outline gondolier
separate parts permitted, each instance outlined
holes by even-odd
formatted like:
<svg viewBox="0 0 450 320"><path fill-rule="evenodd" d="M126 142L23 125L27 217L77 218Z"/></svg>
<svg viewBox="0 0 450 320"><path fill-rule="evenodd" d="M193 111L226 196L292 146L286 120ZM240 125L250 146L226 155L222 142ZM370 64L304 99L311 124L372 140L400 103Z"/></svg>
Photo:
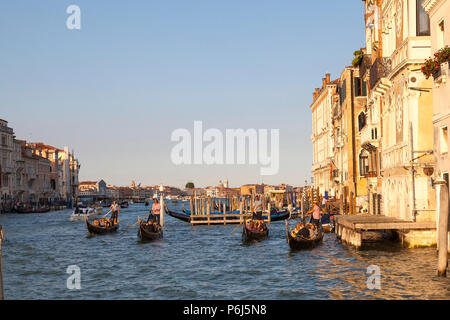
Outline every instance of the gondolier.
<svg viewBox="0 0 450 320"><path fill-rule="evenodd" d="M161 207L159 203L157 198L155 198L152 207L152 212L155 217L156 217L156 221L157 221L159 225L160 221L160 213Z"/></svg>
<svg viewBox="0 0 450 320"><path fill-rule="evenodd" d="M120 208L116 201L114 201L110 208L112 212L112 216L111 219L113 223L113 224L117 223L118 218L118 214L120 214Z"/></svg>
<svg viewBox="0 0 450 320"><path fill-rule="evenodd" d="M262 202L259 195L256 195L255 199L254 208L254 213L253 218L258 220L262 220L262 215L263 207Z"/></svg>
<svg viewBox="0 0 450 320"><path fill-rule="evenodd" d="M320 227L320 207L319 207L317 202L315 203L314 204L312 210L308 211L307 215L312 213L312 223L316 225L318 227Z"/></svg>

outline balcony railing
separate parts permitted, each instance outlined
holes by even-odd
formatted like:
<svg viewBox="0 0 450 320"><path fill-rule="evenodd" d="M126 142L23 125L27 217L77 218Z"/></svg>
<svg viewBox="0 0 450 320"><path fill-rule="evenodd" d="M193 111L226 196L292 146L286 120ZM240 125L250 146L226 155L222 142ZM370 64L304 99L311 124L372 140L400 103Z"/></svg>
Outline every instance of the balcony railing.
<svg viewBox="0 0 450 320"><path fill-rule="evenodd" d="M371 65L370 72L370 88L373 89L376 85L380 79L387 76L391 70L391 63L389 58L377 58L372 66Z"/></svg>
<svg viewBox="0 0 450 320"><path fill-rule="evenodd" d="M364 176L366 178L376 178L377 176L377 172L375 171L369 171L365 173Z"/></svg>

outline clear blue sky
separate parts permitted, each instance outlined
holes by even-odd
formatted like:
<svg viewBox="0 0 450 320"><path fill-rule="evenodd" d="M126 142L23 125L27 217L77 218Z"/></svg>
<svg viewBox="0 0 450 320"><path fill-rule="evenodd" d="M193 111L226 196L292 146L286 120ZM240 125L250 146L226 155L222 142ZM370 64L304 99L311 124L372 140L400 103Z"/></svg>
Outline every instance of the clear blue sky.
<svg viewBox="0 0 450 320"><path fill-rule="evenodd" d="M0 117L10 122L18 138L74 149L82 165L80 176L82 180L104 179L111 184L128 185L132 179L145 184L161 184L183 186L189 179L200 186L215 185L218 180L228 178L232 186L255 182L301 184L311 177L312 154L310 105L314 88L319 87L326 71L335 79L344 67L352 62L353 52L364 45L363 1L237 0L218 1L212 0L124 1L52 0L5 0L0 2ZM170 159L170 152L175 143L170 141L171 132L178 127L193 130L193 120L202 120L205 128L231 129L252 128L280 129L280 170L276 176L259 176L259 165L230 166L174 166ZM81 30L66 29L66 7L76 3L81 9Z"/></svg>

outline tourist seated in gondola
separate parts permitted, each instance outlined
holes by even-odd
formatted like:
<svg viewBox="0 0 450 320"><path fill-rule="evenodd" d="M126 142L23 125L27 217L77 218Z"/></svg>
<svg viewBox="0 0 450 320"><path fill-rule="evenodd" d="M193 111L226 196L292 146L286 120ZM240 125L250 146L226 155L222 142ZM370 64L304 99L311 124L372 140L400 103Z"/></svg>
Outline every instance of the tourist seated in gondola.
<svg viewBox="0 0 450 320"><path fill-rule="evenodd" d="M310 233L309 230L303 223L299 222L296 226L296 228L292 231L291 235L294 237L298 237L297 236L308 239L310 237Z"/></svg>
<svg viewBox="0 0 450 320"><path fill-rule="evenodd" d="M314 224L308 224L309 233L309 238L312 239L316 238L318 235L318 227Z"/></svg>
<svg viewBox="0 0 450 320"><path fill-rule="evenodd" d="M146 224L156 222L156 217L152 211L150 210L146 223L148 223Z"/></svg>

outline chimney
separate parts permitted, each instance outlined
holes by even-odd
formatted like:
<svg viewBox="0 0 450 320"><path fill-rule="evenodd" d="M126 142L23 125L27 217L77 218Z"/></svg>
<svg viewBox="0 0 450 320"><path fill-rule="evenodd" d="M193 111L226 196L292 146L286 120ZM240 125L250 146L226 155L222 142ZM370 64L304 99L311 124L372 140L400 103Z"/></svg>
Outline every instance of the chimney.
<svg viewBox="0 0 450 320"><path fill-rule="evenodd" d="M326 84L326 78L322 78L322 88L326 86L327 82Z"/></svg>
<svg viewBox="0 0 450 320"><path fill-rule="evenodd" d="M331 82L330 79L330 73L326 73L326 80L327 84Z"/></svg>
<svg viewBox="0 0 450 320"><path fill-rule="evenodd" d="M320 92L319 88L314 89L316 90L316 95L318 98L319 94L319 90Z"/></svg>

